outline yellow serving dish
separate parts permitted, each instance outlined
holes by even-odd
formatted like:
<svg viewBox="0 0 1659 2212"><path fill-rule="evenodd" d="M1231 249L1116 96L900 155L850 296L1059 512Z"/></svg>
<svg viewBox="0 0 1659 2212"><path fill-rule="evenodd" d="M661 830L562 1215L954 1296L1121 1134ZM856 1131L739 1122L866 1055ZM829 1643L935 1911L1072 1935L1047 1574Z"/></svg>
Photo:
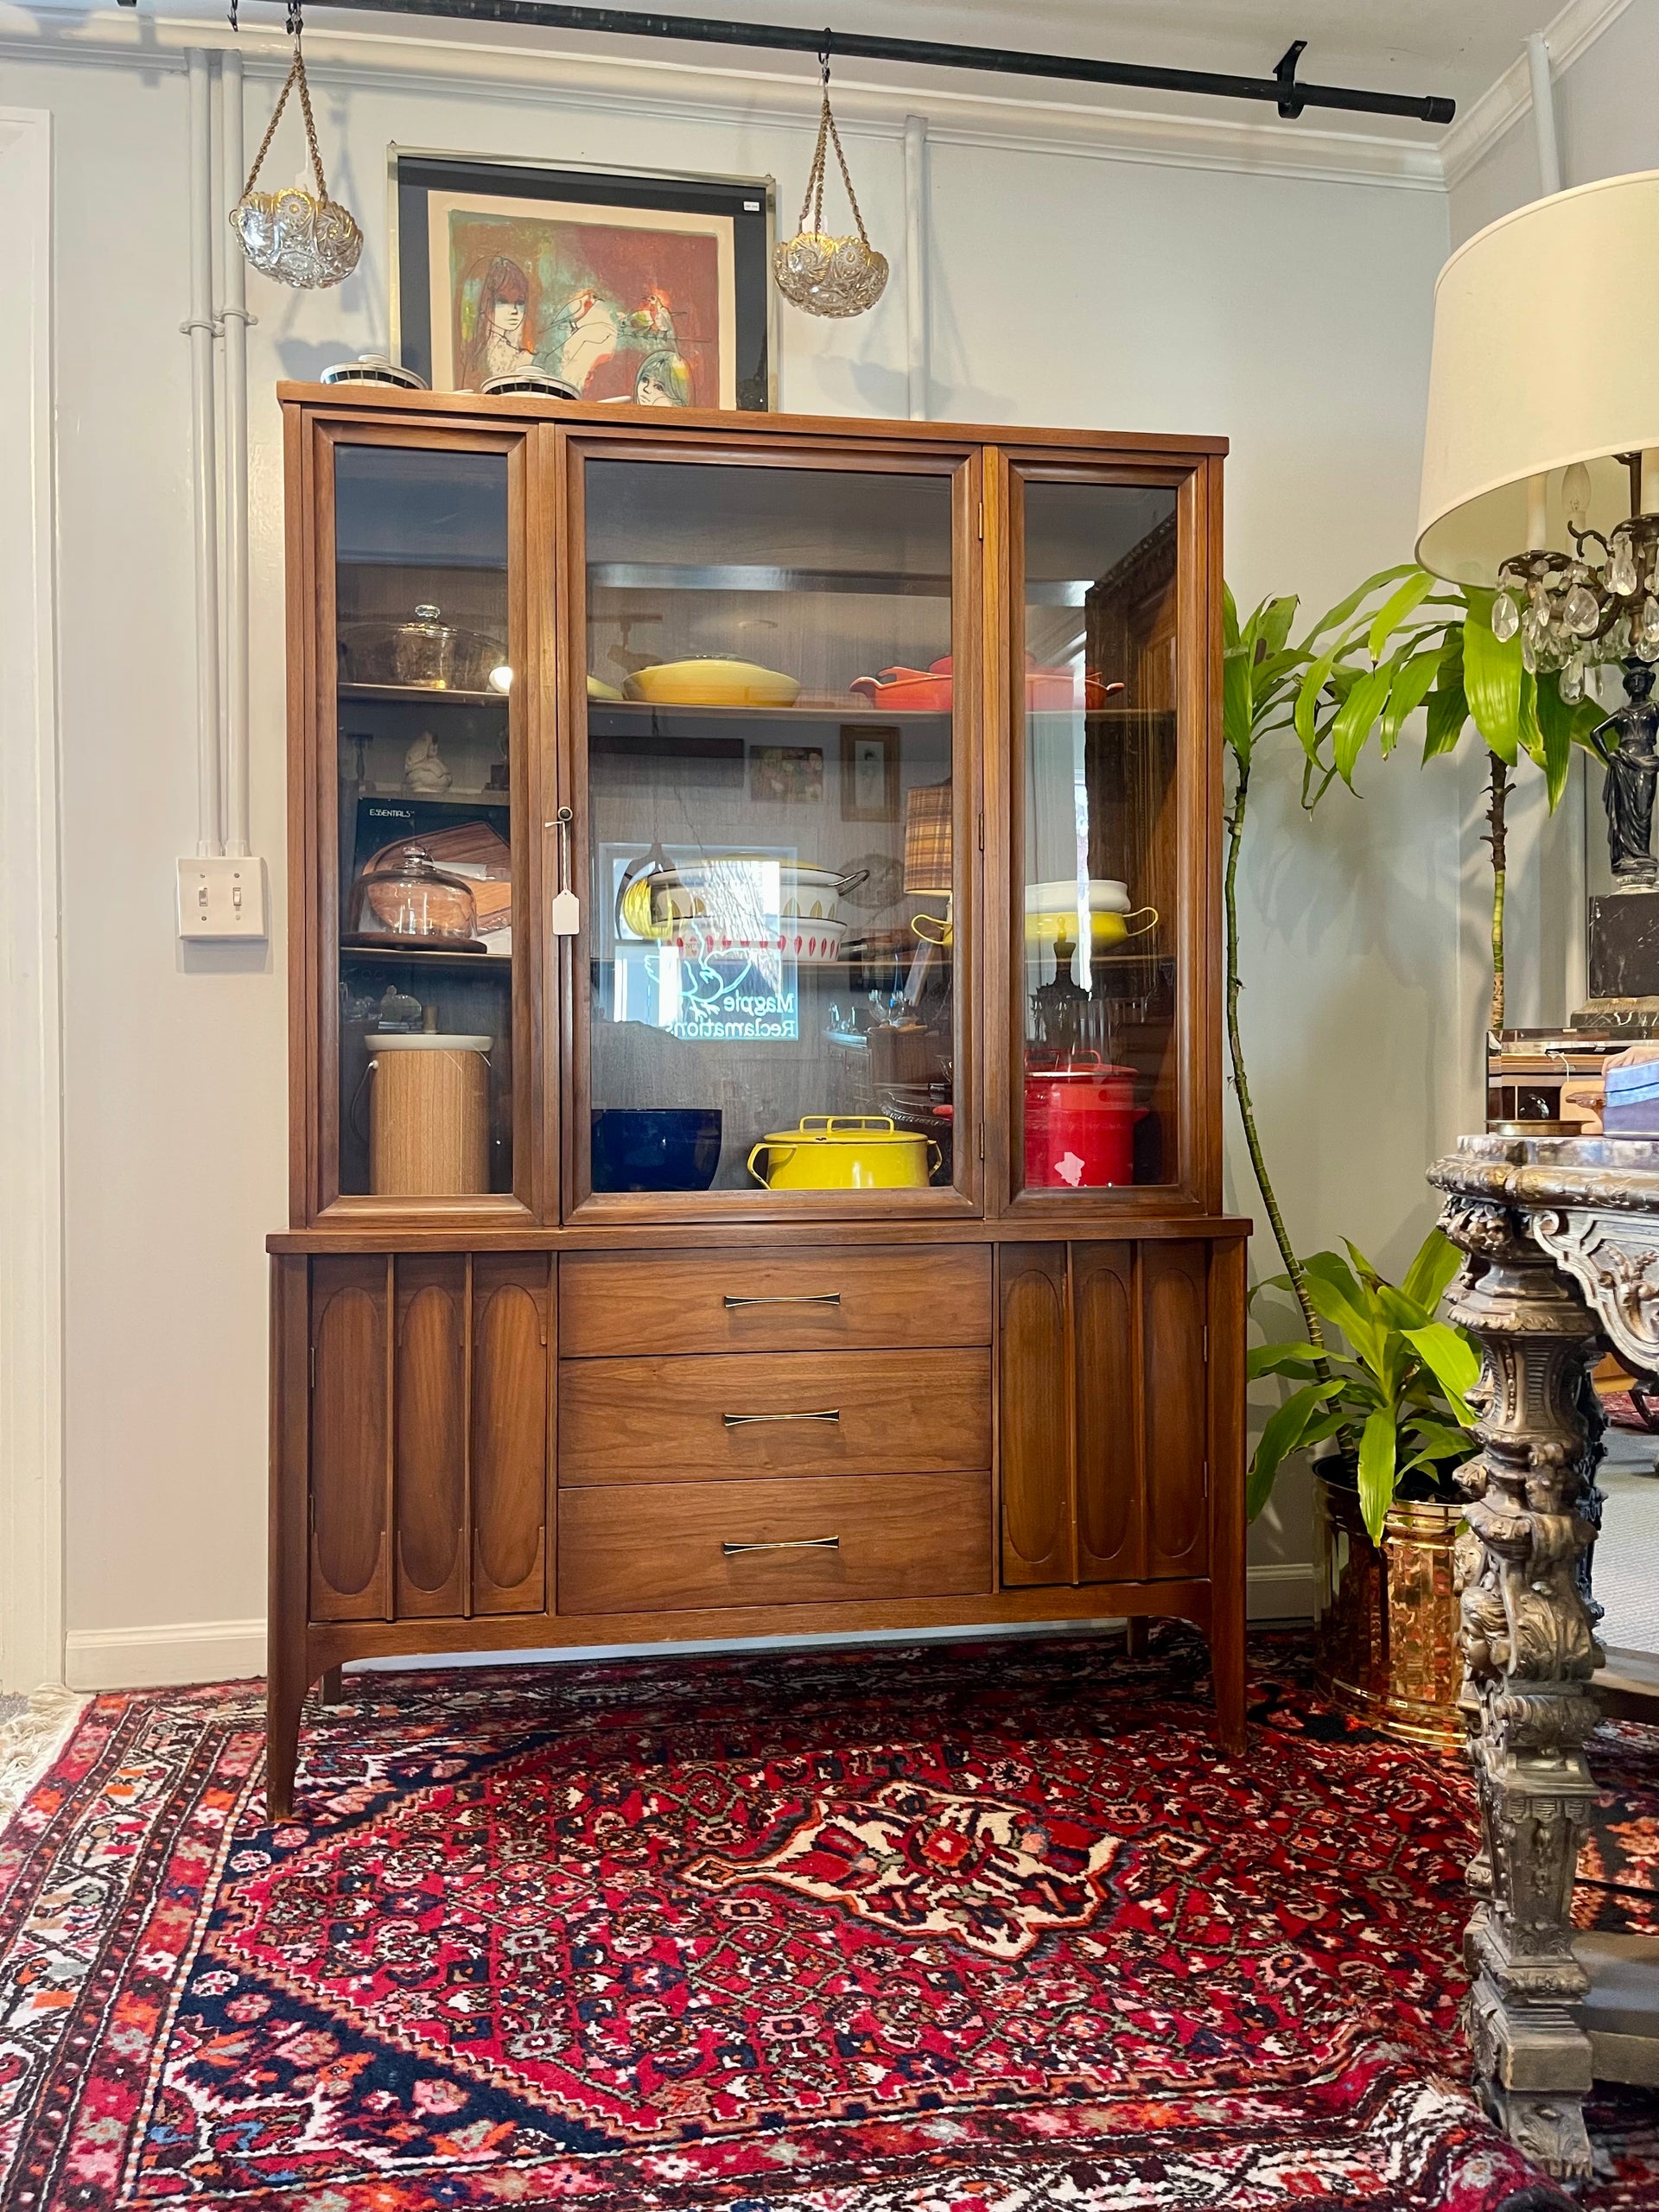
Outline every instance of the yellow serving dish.
<svg viewBox="0 0 1659 2212"><path fill-rule="evenodd" d="M870 1116L804 1116L797 1129L770 1134L751 1150L747 1169L757 1182L773 1190L856 1190L925 1187L941 1157L938 1144L921 1135L899 1130L890 1118ZM764 1174L754 1165L762 1153L769 1155Z"/></svg>
<svg viewBox="0 0 1659 2212"><path fill-rule="evenodd" d="M802 687L798 679L737 658L696 657L638 670L624 684L627 698L660 705L788 707L795 703Z"/></svg>

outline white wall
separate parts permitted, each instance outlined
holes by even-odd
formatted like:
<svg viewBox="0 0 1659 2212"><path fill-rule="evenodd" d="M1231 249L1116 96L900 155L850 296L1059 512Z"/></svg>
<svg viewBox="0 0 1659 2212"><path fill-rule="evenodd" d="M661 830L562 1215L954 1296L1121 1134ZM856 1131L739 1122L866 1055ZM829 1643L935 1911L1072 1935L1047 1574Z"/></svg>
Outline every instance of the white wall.
<svg viewBox="0 0 1659 2212"><path fill-rule="evenodd" d="M285 982L280 933L268 955L178 946L172 912L174 859L194 842L193 653L188 473L184 81L175 65L13 60L8 95L54 115L67 1048L68 1619L73 1676L89 1684L257 1664L264 1567L266 1232L285 1219ZM1421 189L950 142L931 149L933 414L1010 422L1227 433L1235 444L1228 485L1227 570L1242 600L1292 588L1319 607L1411 547L1434 273L1447 246L1444 196ZM1246 889L1247 1023L1262 1122L1295 1233L1307 1245L1351 1235L1384 1263L1401 1260L1431 1218L1422 1168L1457 1128L1467 1042L1456 976L1463 832L1451 779L1401 761L1306 823L1290 768L1260 783ZM273 385L386 340L385 160L387 143L776 176L787 219L810 149L810 124L710 112L632 116L373 73L320 74L318 118L332 182L368 233L360 272L339 293L287 294L252 279L253 842L270 861L276 914L285 906L280 456ZM782 404L830 413L905 411L904 287L861 322L816 324L784 309ZM903 238L900 149L894 126L847 133L871 233L893 250ZM1306 1559L1295 1497L1285 1535L1257 1531L1264 1557ZM250 74L250 144L263 127L273 80ZM1248 1210L1253 1192L1235 1146L1229 1198Z"/></svg>

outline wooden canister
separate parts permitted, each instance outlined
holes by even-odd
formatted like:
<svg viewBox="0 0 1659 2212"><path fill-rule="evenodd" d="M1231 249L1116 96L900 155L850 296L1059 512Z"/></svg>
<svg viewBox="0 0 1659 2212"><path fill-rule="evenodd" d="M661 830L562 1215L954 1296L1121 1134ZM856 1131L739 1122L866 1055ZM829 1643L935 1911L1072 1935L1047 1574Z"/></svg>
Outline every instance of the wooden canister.
<svg viewBox="0 0 1659 2212"><path fill-rule="evenodd" d="M488 1191L488 1036L418 1033L375 1035L371 1042L370 1185L374 1195L425 1197L480 1194Z"/></svg>

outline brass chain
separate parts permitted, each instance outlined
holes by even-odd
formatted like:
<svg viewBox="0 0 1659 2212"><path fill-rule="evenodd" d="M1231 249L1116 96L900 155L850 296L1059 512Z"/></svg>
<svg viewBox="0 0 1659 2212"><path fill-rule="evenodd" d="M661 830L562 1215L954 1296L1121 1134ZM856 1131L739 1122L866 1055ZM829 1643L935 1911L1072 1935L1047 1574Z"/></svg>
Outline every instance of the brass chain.
<svg viewBox="0 0 1659 2212"><path fill-rule="evenodd" d="M814 232L823 235L823 200L826 178L828 147L832 143L861 244L868 249L869 242L831 108L828 87L828 67L824 70L824 87L817 138L799 219L799 228L805 232L810 212Z"/></svg>
<svg viewBox="0 0 1659 2212"><path fill-rule="evenodd" d="M296 23L293 60L271 118L248 175L242 197L251 194L292 90L297 82L302 114L318 198L325 202L328 198L300 41L300 33Z"/></svg>

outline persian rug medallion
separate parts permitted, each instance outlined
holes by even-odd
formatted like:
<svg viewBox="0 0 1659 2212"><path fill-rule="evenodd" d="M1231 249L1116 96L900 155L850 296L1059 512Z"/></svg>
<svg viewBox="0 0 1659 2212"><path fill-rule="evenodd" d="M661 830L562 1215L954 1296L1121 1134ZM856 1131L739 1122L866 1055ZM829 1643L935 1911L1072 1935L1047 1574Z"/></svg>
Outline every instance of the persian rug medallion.
<svg viewBox="0 0 1659 2212"><path fill-rule="evenodd" d="M1351 2212L1539 2212L1566 2202L1498 2136L1469 2098L1457 2010L1471 1804L1460 1767L1371 1737L1311 1704L1294 1646L1261 1646L1250 1751L1229 1760L1210 1738L1202 1646L1173 1630L1147 1662L1101 1641L359 1677L344 1706L307 1716L297 1819L264 1821L260 1706L254 1686L97 1698L0 1841L0 2201L10 2212L1160 2212L1299 2203Z"/></svg>

